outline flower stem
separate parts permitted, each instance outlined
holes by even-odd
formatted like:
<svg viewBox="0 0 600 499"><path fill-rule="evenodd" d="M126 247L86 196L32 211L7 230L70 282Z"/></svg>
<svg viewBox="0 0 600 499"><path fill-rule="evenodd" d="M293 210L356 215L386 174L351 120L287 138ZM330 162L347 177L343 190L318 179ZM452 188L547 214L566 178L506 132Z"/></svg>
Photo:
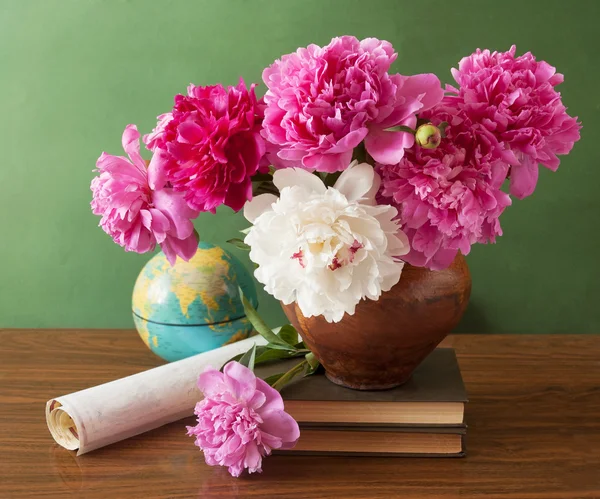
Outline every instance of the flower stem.
<svg viewBox="0 0 600 499"><path fill-rule="evenodd" d="M271 386L278 391L279 391L290 381L298 374L302 372L305 368L308 363L306 360L304 360L282 375L278 380L274 382Z"/></svg>

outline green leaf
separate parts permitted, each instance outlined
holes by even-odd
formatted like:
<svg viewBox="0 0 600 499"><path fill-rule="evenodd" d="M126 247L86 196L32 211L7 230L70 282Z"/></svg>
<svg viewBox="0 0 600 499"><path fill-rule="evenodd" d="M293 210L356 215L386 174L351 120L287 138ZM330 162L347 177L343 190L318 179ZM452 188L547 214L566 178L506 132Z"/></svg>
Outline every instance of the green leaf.
<svg viewBox="0 0 600 499"><path fill-rule="evenodd" d="M248 227L248 228L240 230L239 232L245 235L247 235L250 231L252 228L253 227Z"/></svg>
<svg viewBox="0 0 600 499"><path fill-rule="evenodd" d="M285 373L279 373L277 374L271 375L264 379L265 382L271 386L279 380Z"/></svg>
<svg viewBox="0 0 600 499"><path fill-rule="evenodd" d="M256 358L268 351L270 350L264 345L257 346L259 345L256 346ZM255 366L257 362L255 360Z"/></svg>
<svg viewBox="0 0 600 499"><path fill-rule="evenodd" d="M306 372L305 372L304 376L309 376L315 373L319 367L320 366L320 362L312 352L310 352L305 355L305 357L307 364Z"/></svg>
<svg viewBox="0 0 600 499"><path fill-rule="evenodd" d="M267 340L271 344L289 347L289 345L275 334L267 325L244 295L242 289L239 287L239 292L246 316L257 332Z"/></svg>
<svg viewBox="0 0 600 499"><path fill-rule="evenodd" d="M342 172L329 173L325 172L318 172L320 173L315 172L315 173L327 187L332 187L335 183L341 174Z"/></svg>
<svg viewBox="0 0 600 499"><path fill-rule="evenodd" d="M352 157L352 161L356 160L359 164L360 163L368 162L367 157L366 148L365 150L364 142L361 142L359 145L354 148Z"/></svg>
<svg viewBox="0 0 600 499"><path fill-rule="evenodd" d="M227 361L221 366L220 371L222 372L224 367L230 362L234 361L238 361L242 358L244 354L242 353L243 354L239 354L231 358Z"/></svg>
<svg viewBox="0 0 600 499"><path fill-rule="evenodd" d="M271 181L273 180L273 176L269 173L265 174L259 173L260 174L255 174L251 179L252 182L266 182Z"/></svg>
<svg viewBox="0 0 600 499"><path fill-rule="evenodd" d="M273 349L267 348L263 353L258 353L255 361L255 365L258 365L275 360L288 359L305 355L304 353L297 351L285 350L281 349Z"/></svg>
<svg viewBox="0 0 600 499"><path fill-rule="evenodd" d="M250 250L250 246L246 244L243 240L237 238L233 238L228 240L227 243L231 244L238 248L243 250L248 251Z"/></svg>
<svg viewBox="0 0 600 499"><path fill-rule="evenodd" d="M256 353L256 348L257 348L256 344L254 344L251 349L250 349L242 356L238 362L253 371L254 369Z"/></svg>
<svg viewBox="0 0 600 499"><path fill-rule="evenodd" d="M310 350L299 350L295 348L297 347L287 344L279 344L270 343L266 345L266 346L271 349L288 351L293 352L302 353L306 353Z"/></svg>
<svg viewBox="0 0 600 499"><path fill-rule="evenodd" d="M406 132L410 133L414 135L416 132L415 130L407 126L401 125L397 125L399 126L394 126L386 129L383 131L393 132L397 132L399 131Z"/></svg>
<svg viewBox="0 0 600 499"><path fill-rule="evenodd" d="M297 375L301 373L305 368L307 364L307 360L304 360L282 375L273 383L270 385L274 388L279 391L289 382Z"/></svg>
<svg viewBox="0 0 600 499"><path fill-rule="evenodd" d="M284 341L291 346L294 346L299 342L297 330L290 324L281 327L279 331L276 334Z"/></svg>
<svg viewBox="0 0 600 499"><path fill-rule="evenodd" d="M253 191L253 195L256 196L267 193L273 194L277 196L279 195L279 192L272 182L256 182L252 184Z"/></svg>
<svg viewBox="0 0 600 499"><path fill-rule="evenodd" d="M320 364L319 360L316 357L313 352L310 352L305 355L306 360L310 366L310 367L314 368L317 368Z"/></svg>
<svg viewBox="0 0 600 499"><path fill-rule="evenodd" d="M330 173L329 172L324 180L325 185L328 187L333 187L340 176L342 172L340 171L341 172Z"/></svg>
<svg viewBox="0 0 600 499"><path fill-rule="evenodd" d="M272 361L285 359L289 359L306 355L307 350L304 349L300 350L295 350L283 348L272 348L267 345L263 345L259 346L255 346L255 352L254 367ZM246 360L242 361L243 357L247 355L249 357L252 349L244 353L236 355L223 364L223 366L232 361L236 361L246 365Z"/></svg>

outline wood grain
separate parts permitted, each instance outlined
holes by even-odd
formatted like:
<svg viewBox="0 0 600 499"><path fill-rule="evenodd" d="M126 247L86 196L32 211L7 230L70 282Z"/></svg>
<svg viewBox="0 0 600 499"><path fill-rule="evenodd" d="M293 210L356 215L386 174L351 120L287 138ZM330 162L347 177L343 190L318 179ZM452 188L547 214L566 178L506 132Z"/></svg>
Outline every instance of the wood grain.
<svg viewBox="0 0 600 499"><path fill-rule="evenodd" d="M600 336L504 335L450 335L441 345L456 348L470 399L467 409L467 457L463 459L390 458L271 456L265 461L263 474L232 479L224 469L208 467L190 438L185 435L185 420L80 457L55 445L44 422L44 403L50 398L157 366L163 362L148 351L133 330L4 330L0 334L0 498L47 497L116 498L322 498L363 499L462 498L557 499L600 498Z"/></svg>
<svg viewBox="0 0 600 499"><path fill-rule="evenodd" d="M467 306L471 290L471 279L468 266L462 254L458 253L452 264L444 270L436 271L405 264L400 281L377 300L363 300L358 303L354 315L345 317L342 323L330 323L322 316L305 317L296 303L282 304L283 311L295 327L306 344L319 360L325 369L327 377L336 384L360 390L374 390L391 388L406 383L413 371L458 324Z"/></svg>

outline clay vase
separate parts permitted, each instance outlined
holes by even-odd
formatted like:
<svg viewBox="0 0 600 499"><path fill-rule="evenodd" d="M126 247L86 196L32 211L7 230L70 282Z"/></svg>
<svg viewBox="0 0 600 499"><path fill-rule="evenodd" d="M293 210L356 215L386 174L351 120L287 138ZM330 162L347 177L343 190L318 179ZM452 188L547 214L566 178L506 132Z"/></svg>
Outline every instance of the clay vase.
<svg viewBox="0 0 600 499"><path fill-rule="evenodd" d="M471 290L471 277L464 257L459 253L449 268L437 272L405 264L399 283L383 294L378 301L362 300L358 305L353 316L346 315L340 323L328 323L322 316L305 318L295 303L282 306L287 317L297 330L306 344L319 360L325 369L327 377L334 383L358 390L377 390L393 388L407 381L414 370L422 361L458 323L466 308Z"/></svg>

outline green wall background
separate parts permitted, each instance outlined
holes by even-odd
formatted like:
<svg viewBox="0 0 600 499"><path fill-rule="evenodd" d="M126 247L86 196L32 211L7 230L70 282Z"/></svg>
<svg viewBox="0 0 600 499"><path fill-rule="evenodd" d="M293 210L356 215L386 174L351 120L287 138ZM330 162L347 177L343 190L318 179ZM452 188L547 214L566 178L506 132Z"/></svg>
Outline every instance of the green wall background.
<svg viewBox="0 0 600 499"><path fill-rule="evenodd" d="M582 139L554 174L543 169L535 195L523 201L516 200L501 219L505 234L496 245L475 247L468 257L474 285L470 307L458 331L478 333L600 333L599 214L600 159L599 36L600 1L523 0L442 2L355 0L211 0L147 1L135 0L0 0L0 139L1 147L0 172L0 327L132 327L130 300L134 280L149 255L127 254L97 227L98 219L91 214L89 185L96 159L103 150L120 155L120 137L125 124L136 123L143 133L152 129L157 115L170 109L173 96L189 84L236 83L240 75L248 82L259 82L262 69L279 56L311 43L325 44L335 35L373 36L391 41L400 54L394 68L403 73L435 72L443 81L450 81L450 68L477 47L506 50L515 42L519 53L529 50L557 67L567 77L561 92L570 112L583 120ZM216 219L202 216L196 224L203 239L221 244L245 225L240 216L222 209ZM277 304L263 293L260 297L263 312L273 326L284 320Z"/></svg>

